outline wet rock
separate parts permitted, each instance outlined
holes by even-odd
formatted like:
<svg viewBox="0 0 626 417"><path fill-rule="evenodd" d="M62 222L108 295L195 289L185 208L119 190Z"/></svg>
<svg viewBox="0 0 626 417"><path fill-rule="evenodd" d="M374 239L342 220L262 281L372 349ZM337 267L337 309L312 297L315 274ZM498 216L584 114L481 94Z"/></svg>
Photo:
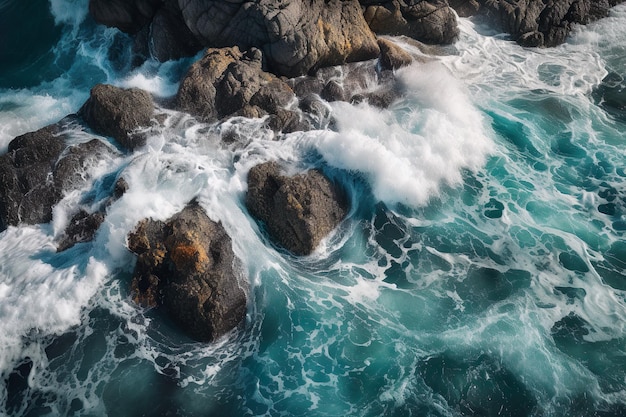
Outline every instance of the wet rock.
<svg viewBox="0 0 626 417"><path fill-rule="evenodd" d="M79 114L90 127L96 132L103 135L112 137L120 143L124 148L132 150L145 144L146 137L144 133L140 132L141 128L151 127L155 109L152 98L148 92L136 88L124 89L104 84L98 84L92 88L90 97L79 111Z"/></svg>
<svg viewBox="0 0 626 417"><path fill-rule="evenodd" d="M96 21L110 27L116 27L127 33L137 33L145 26L149 24L163 0L135 0L131 1L123 0L89 0L89 12Z"/></svg>
<svg viewBox="0 0 626 417"><path fill-rule="evenodd" d="M200 341L212 341L234 328L244 319L246 312L246 295L238 280L237 261L233 252L231 240L221 224L210 220L198 203L192 202L181 211L165 222L149 219L141 221L135 230L128 237L128 248L138 256L132 283L133 299L140 304L151 306L163 306L171 317L193 338Z"/></svg>
<svg viewBox="0 0 626 417"><path fill-rule="evenodd" d="M203 58L192 65L181 83L176 99L176 108L198 117L202 120L207 122L238 114L243 111L255 109L256 118L268 113L275 113L281 108L289 104L294 96L290 87L285 83L272 74L262 71L262 55L259 49L253 49L243 52L237 47L228 48L208 49Z"/></svg>
<svg viewBox="0 0 626 417"><path fill-rule="evenodd" d="M327 236L344 218L348 209L348 202L342 189L317 170L313 170L293 176L287 176L281 173L281 169L277 162L268 162L253 167L248 176L248 191L246 197L246 205L251 214L266 225L270 236L283 247L297 255L304 255L312 253L323 238Z"/></svg>
<svg viewBox="0 0 626 417"><path fill-rule="evenodd" d="M85 210L81 210L72 217L57 245L57 252L61 252L70 248L79 243L91 241L94 237L101 224L104 222L105 216L102 212L89 213Z"/></svg>
<svg viewBox="0 0 626 417"><path fill-rule="evenodd" d="M512 2L508 0L473 0L468 2L453 0L449 3L461 15L482 14L488 17L496 26L512 35L515 40L522 45L531 47L554 46L563 43L575 24L586 24L590 22L607 16L609 8L622 2L618 0L557 0L544 2L527 0Z"/></svg>
<svg viewBox="0 0 626 417"><path fill-rule="evenodd" d="M59 159L54 168L53 173L54 183L57 188L64 191L70 191L81 187L87 179L86 174L86 168L95 164L107 157L111 157L114 153L111 148L98 139L92 139L91 141L67 147Z"/></svg>
<svg viewBox="0 0 626 417"><path fill-rule="evenodd" d="M89 179L88 168L98 161L115 153L108 146L96 139L88 142L67 147L66 143L69 133L68 127L71 122L69 118L55 124L47 126L37 131L18 136L9 143L8 152L0 157L0 232L10 225L46 223L52 220L52 209L61 199L64 193L82 187Z"/></svg>
<svg viewBox="0 0 626 417"><path fill-rule="evenodd" d="M346 95L344 89L338 82L334 80L329 80L326 84L320 93L320 97L325 100L329 102L338 101L346 101Z"/></svg>
<svg viewBox="0 0 626 417"><path fill-rule="evenodd" d="M376 34L387 35L405 35L422 42L436 44L450 44L458 37L459 31L455 15L445 0L422 0L415 1L401 0L381 1L361 0L365 7L364 17L369 26Z"/></svg>
<svg viewBox="0 0 626 417"><path fill-rule="evenodd" d="M413 58L403 49L388 39L378 38L378 44L381 52L379 59L379 63L382 70L396 70L402 67L410 65L413 61Z"/></svg>
<svg viewBox="0 0 626 417"><path fill-rule="evenodd" d="M257 47L263 50L269 69L276 74L292 77L306 74L318 68L374 58L379 53L375 38L364 20L360 5L356 0L286 0L278 8L273 0L260 0L252 2L240 1L231 2L213 1L181 0L179 3L186 22L191 31L199 37L205 46L237 45L243 48Z"/></svg>

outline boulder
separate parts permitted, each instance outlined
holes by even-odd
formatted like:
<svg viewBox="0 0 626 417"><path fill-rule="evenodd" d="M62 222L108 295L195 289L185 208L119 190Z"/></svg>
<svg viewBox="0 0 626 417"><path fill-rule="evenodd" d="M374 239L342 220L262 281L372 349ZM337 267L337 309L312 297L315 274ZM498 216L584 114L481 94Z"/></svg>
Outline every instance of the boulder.
<svg viewBox="0 0 626 417"><path fill-rule="evenodd" d="M450 44L458 37L459 33L455 14L450 8L446 0L419 0L415 1L403 0L380 1L362 0L365 7L364 17L369 26L376 34L397 36L404 35L423 42L433 44Z"/></svg>
<svg viewBox="0 0 626 417"><path fill-rule="evenodd" d="M126 89L104 84L98 84L92 88L90 97L81 108L78 113L89 126L96 132L103 135L113 137L122 146L128 150L132 150L145 144L146 135L138 130L151 126L155 108L152 98L148 92L136 88Z"/></svg>
<svg viewBox="0 0 626 417"><path fill-rule="evenodd" d="M413 58L403 49L388 39L378 38L378 44L381 52L379 59L379 63L382 70L396 70L402 67L410 65L413 61Z"/></svg>
<svg viewBox="0 0 626 417"><path fill-rule="evenodd" d="M96 139L88 142L66 147L67 127L63 121L17 137L9 143L8 152L0 157L0 231L11 225L44 223L52 220L52 209L61 199L64 193L82 187L89 178L87 170L88 166L112 153L108 146Z"/></svg>
<svg viewBox="0 0 626 417"><path fill-rule="evenodd" d="M211 220L197 203L192 202L181 211L165 222L148 219L141 221L128 238L128 248L138 256L131 287L134 301L147 306L163 306L174 321L178 323L189 336L200 341L208 342L218 338L237 326L244 319L246 312L246 292L241 287L238 278L237 261L233 252L231 240L222 225Z"/></svg>
<svg viewBox="0 0 626 417"><path fill-rule="evenodd" d="M5 229L10 225L14 226L21 223L32 224L48 222L52 219L52 207L61 199L61 195L50 175L65 146L65 136L62 132L62 125L55 124L43 128L37 131L18 136L9 143L8 152L0 157L0 231Z"/></svg>
<svg viewBox="0 0 626 417"><path fill-rule="evenodd" d="M132 34L139 32L142 28L150 23L163 0L89 0L89 12L96 21L109 27L116 27L124 32Z"/></svg>
<svg viewBox="0 0 626 417"><path fill-rule="evenodd" d="M207 1L189 0L180 0L179 4L188 27L207 46L237 45L243 48L257 47L263 51L269 69L276 74L291 77L307 74L318 68L374 58L378 55L378 49L374 35L365 23L359 3L355 0L286 0L277 7L275 0L239 1L224 2L220 0Z"/></svg>
<svg viewBox="0 0 626 417"><path fill-rule="evenodd" d="M473 0L469 1L451 0L450 4L461 15L482 14L488 17L496 26L512 35L515 40L523 46L538 47L549 47L563 43L570 32L574 24L586 24L590 22L607 16L609 8L621 2L621 0L557 0L547 1L521 0L517 1L507 0Z"/></svg>
<svg viewBox="0 0 626 417"><path fill-rule="evenodd" d="M274 114L289 104L294 97L293 91L287 84L272 74L262 70L262 54L260 50L254 48L242 53L238 47L226 48L208 49L202 59L192 65L182 81L177 94L175 105L177 109L191 114L207 122L215 121L221 118L237 115L251 115L259 117L269 113Z"/></svg>
<svg viewBox="0 0 626 417"><path fill-rule="evenodd" d="M251 169L248 176L248 191L246 195L246 206L253 216L265 224L272 239L289 251L297 255L307 255L314 251L320 242L325 237L340 223L347 213L349 204L344 191L318 170L313 170L293 176L282 175L280 165L275 162L268 162L256 166Z"/></svg>

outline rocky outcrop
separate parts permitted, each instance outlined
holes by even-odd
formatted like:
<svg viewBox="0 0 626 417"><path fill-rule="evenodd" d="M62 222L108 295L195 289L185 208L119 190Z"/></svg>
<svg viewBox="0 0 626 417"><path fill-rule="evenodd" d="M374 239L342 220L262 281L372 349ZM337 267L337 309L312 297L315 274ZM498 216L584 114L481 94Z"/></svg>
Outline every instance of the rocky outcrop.
<svg viewBox="0 0 626 417"><path fill-rule="evenodd" d="M67 136L65 123L61 122L30 133L19 136L10 142L7 153L0 157L0 231L11 225L44 223L52 220L52 209L61 199L64 193L82 187L89 178L86 168L104 156L112 153L109 147L97 139L68 147L66 143Z"/></svg>
<svg viewBox="0 0 626 417"><path fill-rule="evenodd" d="M449 7L446 0L421 0L416 1L400 0L382 1L378 0L360 0L365 8L364 17L369 26L375 33L385 35L405 35L422 42L433 44L450 44L458 37L459 33L455 14Z"/></svg>
<svg viewBox="0 0 626 417"><path fill-rule="evenodd" d="M265 224L270 235L276 242L294 254L304 255L312 253L323 238L327 236L344 218L348 209L348 202L344 191L316 169L293 176L287 176L281 173L281 169L277 162L268 162L256 166L251 169L248 176L248 191L246 197L246 205L251 214Z"/></svg>
<svg viewBox="0 0 626 417"><path fill-rule="evenodd" d="M613 6L621 2L621 0L559 0L545 1L523 0L451 0L451 6L457 10L460 14L465 16L477 13L483 14L490 18L498 27L511 34L516 41L522 45L531 47L554 46L563 43L575 24L585 24L608 15L608 10Z"/></svg>
<svg viewBox="0 0 626 417"><path fill-rule="evenodd" d="M237 0L225 2L221 0L200 1L196 0L146 0L116 1L90 0L90 10L93 17L101 23L119 28L128 33L135 34L140 45L150 45L152 54L159 59L188 54L192 55L199 45L211 48L237 46L243 49L258 48L263 51L268 68L274 73L291 77L305 74L318 68L374 58L379 53L375 37L363 19L362 10L357 0L287 0L278 4L273 0L259 0L253 1Z"/></svg>
<svg viewBox="0 0 626 417"><path fill-rule="evenodd" d="M292 77L308 73L318 68L374 58L378 53L375 37L365 23L359 3L355 0L287 0L278 5L272 0L242 1L236 2L181 0L179 3L189 29L200 38L204 45L211 46L238 45L243 48L256 47L262 50L266 58L269 69L276 74Z"/></svg>
<svg viewBox="0 0 626 417"><path fill-rule="evenodd" d="M244 319L246 312L246 295L239 282L235 256L232 249L231 240L221 224L209 219L202 208L193 201L180 212L165 222L149 219L141 221L135 231L130 234L128 240L129 249L138 256L132 282L133 300L145 306L163 306L171 317L193 338L200 341L211 341L223 335L235 327Z"/></svg>
<svg viewBox="0 0 626 417"><path fill-rule="evenodd" d="M234 116L261 117L270 114L285 118L283 123L277 123L274 130L290 130L294 128L290 124L299 117L285 108L295 97L291 88L282 80L262 69L262 52L255 48L242 52L238 47L226 48L208 49L203 58L192 65L181 83L176 99L175 105L177 109L191 114L206 122L212 122L222 118Z"/></svg>
<svg viewBox="0 0 626 417"><path fill-rule="evenodd" d="M140 129L151 127L154 116L154 104L152 98L148 92L136 88L124 89L104 84L98 84L92 88L90 96L78 113L89 127L99 134L112 137L122 146L127 149L132 150L145 144L146 136Z"/></svg>

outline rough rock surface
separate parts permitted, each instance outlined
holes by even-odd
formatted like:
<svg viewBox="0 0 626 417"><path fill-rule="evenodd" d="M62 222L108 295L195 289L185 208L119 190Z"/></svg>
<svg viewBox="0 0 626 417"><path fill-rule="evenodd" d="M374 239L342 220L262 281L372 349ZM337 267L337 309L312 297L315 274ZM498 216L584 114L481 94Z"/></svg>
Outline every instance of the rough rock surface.
<svg viewBox="0 0 626 417"><path fill-rule="evenodd" d="M317 247L321 240L337 226L346 215L348 208L348 203L344 192L318 170L313 170L294 176L286 176L282 174L279 164L275 162L268 162L253 167L248 176L248 191L246 197L246 205L251 214L266 225L270 236L282 246L297 255L308 255Z"/></svg>
<svg viewBox="0 0 626 417"><path fill-rule="evenodd" d="M154 116L154 104L152 98L148 92L136 88L124 89L104 84L98 84L92 88L90 96L78 113L93 130L100 134L113 137L126 149L132 150L145 144L146 137L138 129L150 127Z"/></svg>
<svg viewBox="0 0 626 417"><path fill-rule="evenodd" d="M129 249L138 255L132 285L134 301L144 305L153 306L162 305L173 319L193 338L200 341L212 341L234 328L244 319L246 312L246 296L237 279L236 259L232 249L231 240L221 224L209 219L202 208L194 201L166 222L149 219L141 221L135 231L130 234L128 240Z"/></svg>
<svg viewBox="0 0 626 417"><path fill-rule="evenodd" d="M181 83L176 99L176 108L198 117L204 121L211 122L226 117L237 115L252 117L259 117L269 114L277 114L294 99L294 93L286 83L262 69L262 52L255 48L241 53L238 47L224 48L208 49L203 58L192 65Z"/></svg>
<svg viewBox="0 0 626 417"><path fill-rule="evenodd" d="M413 61L413 58L403 49L388 39L379 38L378 42L381 52L379 59L380 66L384 70L396 70L402 67L410 65Z"/></svg>
<svg viewBox="0 0 626 417"><path fill-rule="evenodd" d="M357 0L286 0L279 3L273 0L257 0L253 1L237 0L226 1L220 0L140 0L120 1L90 0L90 12L98 22L119 28L140 38L143 45L151 45L157 58L168 58L175 53L192 55L198 46L212 47L238 46L243 49L257 47L263 51L269 69L278 75L296 76L305 74L320 67L374 58L378 53L375 36L364 21L361 8Z"/></svg>
<svg viewBox="0 0 626 417"><path fill-rule="evenodd" d="M364 16L367 23L375 33L385 35L405 35L425 43L438 44L450 44L458 37L459 31L455 15L448 5L447 0L420 0L416 1L404 0L379 1L374 0L361 0L365 8Z"/></svg>
<svg viewBox="0 0 626 417"><path fill-rule="evenodd" d="M65 125L61 122L17 137L9 143L8 152L0 157L0 230L4 230L9 225L45 223L51 221L53 206L61 200L63 193L78 188L83 185L88 178L86 167L104 155L113 152L98 139L66 148Z"/></svg>
<svg viewBox="0 0 626 417"><path fill-rule="evenodd" d="M516 41L524 46L538 47L545 46L554 46L564 42L574 24L585 24L608 15L609 8L623 1L619 0L555 0L547 1L525 0L473 0L469 1L451 0L451 4L461 15L468 15L476 13L484 14L503 30L511 34Z"/></svg>

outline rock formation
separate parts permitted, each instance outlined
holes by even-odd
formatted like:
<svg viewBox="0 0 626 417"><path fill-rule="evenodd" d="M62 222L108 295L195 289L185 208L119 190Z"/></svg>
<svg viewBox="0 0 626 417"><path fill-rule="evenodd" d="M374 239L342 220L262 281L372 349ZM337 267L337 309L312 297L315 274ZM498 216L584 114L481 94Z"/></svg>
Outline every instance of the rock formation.
<svg viewBox="0 0 626 417"><path fill-rule="evenodd" d="M507 0L451 0L450 4L462 15L467 16L478 13L486 16L503 30L511 34L516 41L524 46L538 47L545 46L549 47L563 43L575 24L585 24L608 15L608 10L613 6L621 2L621 0L558 0L546 1L524 0L519 1Z"/></svg>
<svg viewBox="0 0 626 417"><path fill-rule="evenodd" d="M419 1L401 0L382 1L378 0L360 0L365 8L364 17L371 29L377 34L390 35L405 35L422 42L434 44L450 44L458 37L459 31L454 13L449 7L447 0L423 0Z"/></svg>
<svg viewBox="0 0 626 417"><path fill-rule="evenodd" d="M52 220L52 209L61 199L64 193L82 187L88 178L86 168L105 155L109 155L113 152L108 146L96 139L68 147L66 143L68 133L64 131L66 123L60 122L17 137L9 143L8 152L0 157L0 231L11 225L44 223Z"/></svg>
<svg viewBox="0 0 626 417"><path fill-rule="evenodd" d="M276 242L294 254L304 255L312 253L323 238L337 226L346 215L348 208L348 201L343 191L318 170L313 170L293 176L282 175L280 166L275 162L268 162L253 167L248 176L248 191L246 197L246 205L251 214L265 224L270 235Z"/></svg>
<svg viewBox="0 0 626 417"><path fill-rule="evenodd" d="M147 92L136 88L124 89L104 84L98 84L92 88L90 97L82 107L78 113L93 130L100 134L113 137L126 149L132 150L145 144L146 136L137 130L151 126L154 115L154 106L151 95Z"/></svg>
<svg viewBox="0 0 626 417"><path fill-rule="evenodd" d="M246 295L239 282L235 256L232 249L231 240L221 224L209 219L202 208L193 201L180 212L165 222L149 219L141 221L135 231L130 234L128 240L129 249L138 256L132 283L133 297L136 302L148 306L163 306L171 317L193 338L200 341L212 341L234 328L244 319L246 312Z"/></svg>

